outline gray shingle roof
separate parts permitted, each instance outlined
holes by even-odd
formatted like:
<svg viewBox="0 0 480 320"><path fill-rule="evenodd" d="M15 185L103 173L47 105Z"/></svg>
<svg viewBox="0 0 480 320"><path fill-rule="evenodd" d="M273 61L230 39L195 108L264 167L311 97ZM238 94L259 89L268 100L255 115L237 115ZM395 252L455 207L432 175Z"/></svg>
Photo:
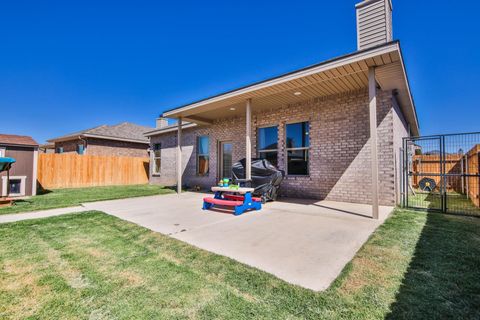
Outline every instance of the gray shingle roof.
<svg viewBox="0 0 480 320"><path fill-rule="evenodd" d="M17 145L34 146L38 146L38 144L32 137L28 136L13 135L7 134L0 134L0 144L5 145Z"/></svg>
<svg viewBox="0 0 480 320"><path fill-rule="evenodd" d="M142 126L127 122L125 122L115 125L103 125L88 129L73 133L47 140L51 142L58 140L65 140L70 137L87 136L91 135L101 137L105 139L112 138L130 140L136 140L148 143L148 138L144 136L145 132L151 131L155 128L144 126Z"/></svg>

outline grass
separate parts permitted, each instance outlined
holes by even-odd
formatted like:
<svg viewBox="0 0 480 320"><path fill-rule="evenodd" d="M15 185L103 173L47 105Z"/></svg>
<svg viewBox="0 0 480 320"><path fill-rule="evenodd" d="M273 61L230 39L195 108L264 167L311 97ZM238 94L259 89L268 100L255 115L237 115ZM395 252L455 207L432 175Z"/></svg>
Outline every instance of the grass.
<svg viewBox="0 0 480 320"><path fill-rule="evenodd" d="M480 208L475 206L471 200L465 195L459 193L453 192L447 192L447 204L449 213L455 214L455 213L471 215L476 216L480 216ZM409 205L415 207L433 210L441 210L441 198L439 192L431 192L433 193L424 192L420 190L416 190L416 195L409 194L408 199Z"/></svg>
<svg viewBox="0 0 480 320"><path fill-rule="evenodd" d="M288 284L268 274L221 256L210 253L99 212L92 212L0 225L0 319L294 319L479 319L480 313L480 219L398 210L375 233L346 267L328 291L317 293Z"/></svg>
<svg viewBox="0 0 480 320"><path fill-rule="evenodd" d="M43 194L31 197L27 199L19 200L15 200L14 205L10 207L0 208L0 215L5 214L34 211L74 206L80 205L81 203L97 201L118 199L134 197L156 195L174 192L161 186L149 185L131 185L129 186L119 186L97 187L69 189L62 189L46 190Z"/></svg>

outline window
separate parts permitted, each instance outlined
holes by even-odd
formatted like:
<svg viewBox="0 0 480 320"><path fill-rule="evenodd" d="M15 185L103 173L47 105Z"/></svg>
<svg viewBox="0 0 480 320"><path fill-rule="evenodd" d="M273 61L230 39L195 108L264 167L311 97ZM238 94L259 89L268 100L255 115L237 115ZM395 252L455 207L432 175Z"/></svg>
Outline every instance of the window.
<svg viewBox="0 0 480 320"><path fill-rule="evenodd" d="M276 167L278 163L278 129L275 125L275 127L267 127L258 129L258 147L257 145L258 153L258 157L262 159L266 159Z"/></svg>
<svg viewBox="0 0 480 320"><path fill-rule="evenodd" d="M9 181L6 176L2 176L1 179L1 196L3 197L7 196L7 192L9 196L25 196L26 188L26 181L27 177L25 176L10 176L10 177Z"/></svg>
<svg viewBox="0 0 480 320"><path fill-rule="evenodd" d="M0 148L0 157L5 157L5 153L6 155L5 150L7 149L3 148Z"/></svg>
<svg viewBox="0 0 480 320"><path fill-rule="evenodd" d="M57 147L56 149L56 153L60 154L64 152L64 148L62 147Z"/></svg>
<svg viewBox="0 0 480 320"><path fill-rule="evenodd" d="M77 152L79 155L83 155L85 150L84 145L82 144L78 144L77 147Z"/></svg>
<svg viewBox="0 0 480 320"><path fill-rule="evenodd" d="M9 182L9 193L12 194L21 194L21 186L22 180L20 179L10 179Z"/></svg>
<svg viewBox="0 0 480 320"><path fill-rule="evenodd" d="M158 144L154 144L153 157L153 173L156 174L160 174L161 170L161 145L159 142Z"/></svg>
<svg viewBox="0 0 480 320"><path fill-rule="evenodd" d="M207 136L200 136L197 140L197 174L200 175L208 175L209 173L209 137Z"/></svg>
<svg viewBox="0 0 480 320"><path fill-rule="evenodd" d="M309 122L302 122L300 123L286 124L286 140L287 162L287 174L292 175L308 175L309 173L308 169L309 155Z"/></svg>

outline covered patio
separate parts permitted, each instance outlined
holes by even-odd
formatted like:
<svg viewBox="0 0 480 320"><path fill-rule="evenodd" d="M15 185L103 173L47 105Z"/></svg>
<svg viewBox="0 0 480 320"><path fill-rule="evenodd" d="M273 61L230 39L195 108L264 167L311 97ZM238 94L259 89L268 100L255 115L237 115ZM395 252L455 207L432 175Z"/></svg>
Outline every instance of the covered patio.
<svg viewBox="0 0 480 320"><path fill-rule="evenodd" d="M177 155L176 159L177 185L177 192L181 193L183 168L182 159L182 132L184 128L184 123L188 122L188 126L209 126L219 119L238 117L245 118L245 138L246 178L251 179L252 139L252 114L273 109L283 105L291 105L309 99L314 99L362 90L368 91L368 103L364 111L368 116L368 124L370 128L369 144L371 169L370 179L371 197L370 216L374 219L380 219L379 192L379 177L377 124L383 119L377 119L377 103L379 90L393 92L408 123L417 123L414 105L412 100L401 53L399 42L392 42L387 44L354 53L331 60L287 74L228 92L165 112L163 117L178 119L177 132ZM411 134L418 135L418 125L411 127Z"/></svg>
<svg viewBox="0 0 480 320"><path fill-rule="evenodd" d="M379 206L379 220L371 220L372 207L368 205L299 199L287 199L271 203L261 211L253 211L237 217L220 211L203 211L200 206L201 200L206 194L185 192L179 196L175 194L140 198L136 198L83 204L89 210L99 210L214 253L220 254L275 275L287 282L317 291L324 290L330 285L378 226L380 226L392 211L392 207Z"/></svg>

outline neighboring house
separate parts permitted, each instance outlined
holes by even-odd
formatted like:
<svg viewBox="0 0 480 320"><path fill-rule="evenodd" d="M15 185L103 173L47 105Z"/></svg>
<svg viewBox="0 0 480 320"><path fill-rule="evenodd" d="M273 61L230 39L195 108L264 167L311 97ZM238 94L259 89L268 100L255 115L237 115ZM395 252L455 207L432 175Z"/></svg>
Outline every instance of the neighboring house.
<svg viewBox="0 0 480 320"><path fill-rule="evenodd" d="M38 143L29 136L24 136L4 134L0 134L0 157L10 157L16 160L10 171L10 197L16 197L36 195L37 187L37 172L38 150ZM7 173L3 171L0 175L0 196L7 196Z"/></svg>
<svg viewBox="0 0 480 320"><path fill-rule="evenodd" d="M117 125L104 125L89 129L84 130L59 137L47 141L54 144L55 153L72 153L94 155L131 156L132 157L148 157L148 152L149 142L144 133L154 128L138 125L131 123L125 122Z"/></svg>
<svg viewBox="0 0 480 320"><path fill-rule="evenodd" d="M48 143L39 146L39 153L44 153L48 154L55 153L55 145L52 143Z"/></svg>
<svg viewBox="0 0 480 320"><path fill-rule="evenodd" d="M266 158L286 172L280 193L286 196L372 204L375 212L378 208L378 202L383 205L393 205L400 200L400 152L403 137L419 134L419 126L399 42L392 39L391 2L387 0L369 0L357 4L358 51L330 60L164 112L162 116L179 120L178 125L158 128L147 133L151 144L151 184L173 185L180 181L182 185L209 187L216 184L219 178L231 176L231 164L243 158Z"/></svg>

